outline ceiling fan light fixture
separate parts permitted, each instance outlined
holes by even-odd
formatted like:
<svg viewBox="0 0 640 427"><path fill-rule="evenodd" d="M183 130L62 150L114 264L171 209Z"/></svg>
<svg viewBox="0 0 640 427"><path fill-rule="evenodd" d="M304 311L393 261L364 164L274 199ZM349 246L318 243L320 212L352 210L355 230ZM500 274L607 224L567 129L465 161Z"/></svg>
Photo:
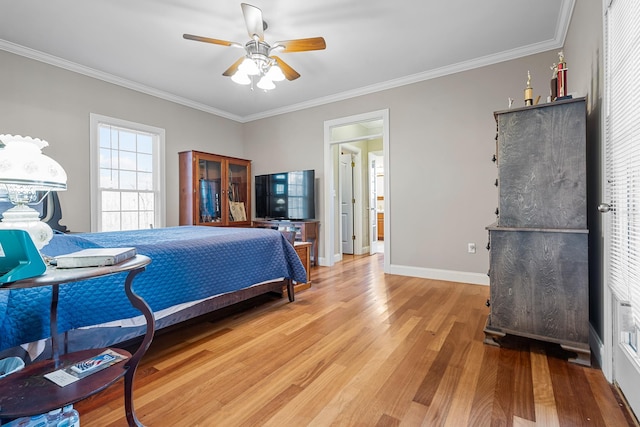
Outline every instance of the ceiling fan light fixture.
<svg viewBox="0 0 640 427"><path fill-rule="evenodd" d="M257 87L265 91L273 89L276 87L272 80L266 75L264 75L257 84Z"/></svg>
<svg viewBox="0 0 640 427"><path fill-rule="evenodd" d="M240 71L246 75L250 76L252 75L256 75L260 74L260 70L258 66L255 61L248 57L243 60L238 69Z"/></svg>
<svg viewBox="0 0 640 427"><path fill-rule="evenodd" d="M286 78L280 67L276 64L273 64L269 69L266 75L270 80L274 82L282 81Z"/></svg>
<svg viewBox="0 0 640 427"><path fill-rule="evenodd" d="M233 74L231 78L233 82L234 82L241 85L247 85L251 83L251 80L248 75L240 70Z"/></svg>
<svg viewBox="0 0 640 427"><path fill-rule="evenodd" d="M218 39L187 34L183 34L184 39L232 47L244 47L245 55L237 59L222 75L226 77L230 76L235 83L246 85L250 84L253 91L255 81L259 79L258 88L266 90L275 89L275 83L286 79L292 81L300 77L299 73L286 63L271 53L282 52L301 52L321 50L326 48L324 37L316 37L278 41L271 45L264 40L264 32L268 27L262 16L262 12L259 8L245 3L241 3L242 10L246 27L250 40L243 46L239 43Z"/></svg>

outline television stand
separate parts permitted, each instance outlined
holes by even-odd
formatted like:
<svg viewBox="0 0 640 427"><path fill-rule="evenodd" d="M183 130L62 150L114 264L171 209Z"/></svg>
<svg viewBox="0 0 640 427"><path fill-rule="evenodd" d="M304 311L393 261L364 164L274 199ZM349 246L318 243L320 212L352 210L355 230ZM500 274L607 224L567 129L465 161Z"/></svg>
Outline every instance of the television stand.
<svg viewBox="0 0 640 427"><path fill-rule="evenodd" d="M295 239L296 241L309 242L311 243L313 265L318 266L318 249L319 227L319 220L289 220L267 219L253 219L253 227L263 228L284 229L288 229L296 232Z"/></svg>

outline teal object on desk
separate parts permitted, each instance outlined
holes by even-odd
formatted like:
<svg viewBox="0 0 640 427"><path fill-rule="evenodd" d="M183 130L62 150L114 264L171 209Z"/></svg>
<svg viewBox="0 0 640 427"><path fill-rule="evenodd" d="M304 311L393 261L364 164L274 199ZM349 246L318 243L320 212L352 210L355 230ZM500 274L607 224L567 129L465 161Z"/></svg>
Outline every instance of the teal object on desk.
<svg viewBox="0 0 640 427"><path fill-rule="evenodd" d="M46 265L40 253L34 244L30 236L26 231L17 229L0 230L0 286L4 283L14 282L18 280L39 276L45 273L46 269Z"/></svg>

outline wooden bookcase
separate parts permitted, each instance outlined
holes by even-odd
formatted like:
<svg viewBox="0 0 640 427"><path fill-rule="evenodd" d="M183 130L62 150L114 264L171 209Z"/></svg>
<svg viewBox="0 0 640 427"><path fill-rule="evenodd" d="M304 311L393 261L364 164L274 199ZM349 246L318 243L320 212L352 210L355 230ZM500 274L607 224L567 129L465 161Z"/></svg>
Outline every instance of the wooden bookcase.
<svg viewBox="0 0 640 427"><path fill-rule="evenodd" d="M180 190L179 205L179 225L227 226L251 227L251 161L242 159L195 151L179 152L179 186Z"/></svg>

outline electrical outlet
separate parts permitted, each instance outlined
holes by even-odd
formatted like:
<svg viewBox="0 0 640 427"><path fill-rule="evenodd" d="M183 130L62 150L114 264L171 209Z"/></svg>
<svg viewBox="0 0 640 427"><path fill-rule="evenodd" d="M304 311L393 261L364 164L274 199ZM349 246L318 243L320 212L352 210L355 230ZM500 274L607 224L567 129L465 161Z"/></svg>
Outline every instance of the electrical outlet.
<svg viewBox="0 0 640 427"><path fill-rule="evenodd" d="M476 253L476 244L474 243L468 243L468 253Z"/></svg>

